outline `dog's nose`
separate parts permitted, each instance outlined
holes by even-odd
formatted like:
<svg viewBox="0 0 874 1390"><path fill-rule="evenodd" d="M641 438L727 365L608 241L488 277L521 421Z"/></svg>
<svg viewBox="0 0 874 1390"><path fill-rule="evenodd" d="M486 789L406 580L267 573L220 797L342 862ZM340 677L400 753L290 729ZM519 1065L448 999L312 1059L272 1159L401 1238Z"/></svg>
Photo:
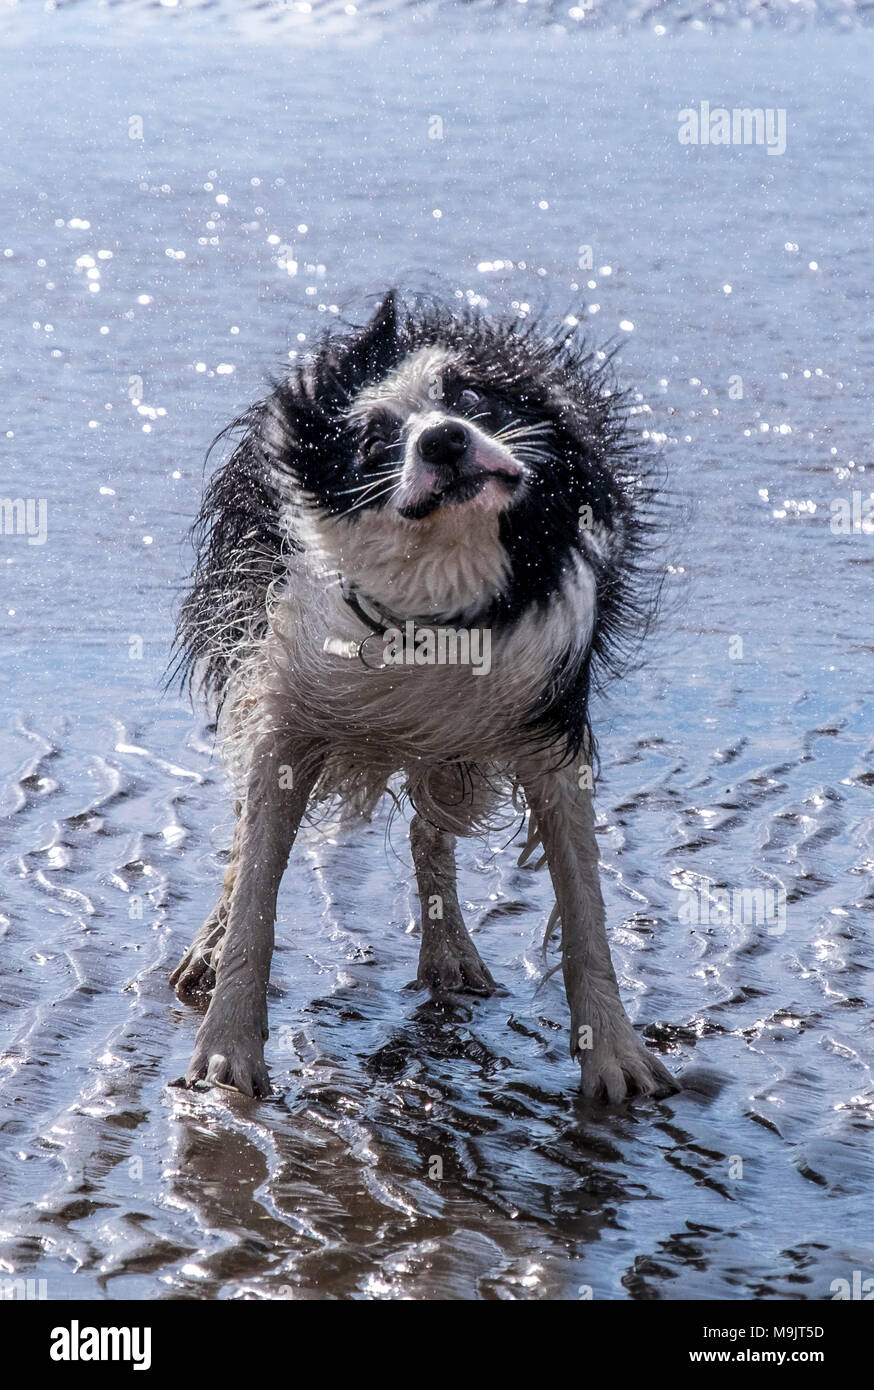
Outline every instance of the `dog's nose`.
<svg viewBox="0 0 874 1390"><path fill-rule="evenodd" d="M456 465L467 449L469 441L468 431L460 423L448 421L435 425L424 430L418 441L419 453L425 462L434 465L452 466Z"/></svg>

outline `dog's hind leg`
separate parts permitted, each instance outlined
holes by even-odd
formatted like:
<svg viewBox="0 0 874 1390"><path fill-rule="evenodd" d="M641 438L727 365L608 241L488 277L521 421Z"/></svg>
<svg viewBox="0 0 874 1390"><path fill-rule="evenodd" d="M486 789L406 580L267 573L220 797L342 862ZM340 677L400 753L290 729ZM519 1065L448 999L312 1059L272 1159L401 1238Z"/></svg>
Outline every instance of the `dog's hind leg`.
<svg viewBox="0 0 874 1390"><path fill-rule="evenodd" d="M600 887L592 792L579 788L573 767L543 773L538 769L520 770L521 781L545 851L562 924L562 966L571 1016L570 1052L581 1064L581 1090L587 1096L615 1103L630 1095L662 1095L678 1089L677 1083L658 1059L639 1040L623 1008L606 934L604 906Z"/></svg>
<svg viewBox="0 0 874 1390"><path fill-rule="evenodd" d="M215 984L215 971L213 967L213 957L215 950L225 933L229 908L238 866L240 835L239 807L237 807L238 820L235 827L229 864L225 873L221 897L196 934L189 947L170 977L170 984L183 1002L196 1004L209 996Z"/></svg>
<svg viewBox="0 0 874 1390"><path fill-rule="evenodd" d="M302 758L297 765L287 749L272 738L259 743L253 756L246 797L235 840L235 866L224 934L212 954L215 986L209 1008L198 1032L193 1056L185 1079L188 1086L201 1080L234 1088L248 1095L266 1095L270 1087L262 1049L268 1035L266 995L273 949L276 905L280 881L317 775L316 764Z"/></svg>
<svg viewBox="0 0 874 1390"><path fill-rule="evenodd" d="M497 987L467 931L458 901L456 888L455 839L416 813L411 823L410 838L421 908L422 937L416 985L444 992L468 992L485 995L491 994Z"/></svg>

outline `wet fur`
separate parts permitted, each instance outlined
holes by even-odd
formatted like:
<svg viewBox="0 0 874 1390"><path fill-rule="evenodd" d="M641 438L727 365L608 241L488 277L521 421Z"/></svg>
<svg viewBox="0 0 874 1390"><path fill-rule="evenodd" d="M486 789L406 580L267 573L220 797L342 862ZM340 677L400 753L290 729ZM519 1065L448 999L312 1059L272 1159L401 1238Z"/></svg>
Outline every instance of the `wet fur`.
<svg viewBox="0 0 874 1390"><path fill-rule="evenodd" d="M671 1079L638 1043L622 1010L604 933L591 798L578 784L576 764L594 759L587 705L593 682L614 673L650 621L655 593L650 570L653 493L622 398L610 381L609 366L567 332L428 305L399 309L389 294L364 330L326 337L310 359L237 422L238 443L207 489L197 527L197 564L177 632L176 672L201 688L218 709L221 745L242 807L229 884L173 978L184 995L216 985L189 1075L260 1093L267 1083L257 1031L266 1036L266 984L278 882L299 821L315 807L341 804L347 816L369 816L397 773L416 810L412 841L424 914L420 984L486 991L491 981L455 910L453 836L484 830L527 798L547 851L562 920L564 963L574 1030L600 1018L594 1050L581 1058L585 1090L612 1099L667 1087ZM341 589L340 572L392 615L489 628L493 667L485 677L464 666L391 666L377 671L325 649L326 639L354 644L368 634ZM407 479L419 431L444 418L461 419L489 467L480 493L458 506ZM428 923L423 907L437 878L450 909L441 928ZM523 484L490 471L505 464L526 470ZM379 431L375 468L368 465L367 429ZM278 794L283 768L293 770L292 796ZM502 487L518 491L498 507Z"/></svg>
<svg viewBox="0 0 874 1390"><path fill-rule="evenodd" d="M197 559L190 595L181 608L172 674L193 682L221 708L235 672L247 663L268 629L268 595L308 570L306 512L314 506L339 519L351 508L346 489L356 441L346 419L356 396L412 354L438 342L470 364L468 379L484 383L524 419L551 423L543 488L534 491L525 514L503 524L510 580L488 617L506 626L527 612L542 613L554 599L566 567L580 558L590 567L596 586L597 625L564 658L558 679L547 681L530 719L529 731L568 737L575 750L583 740L590 687L617 673L649 628L658 600L659 574L652 545L659 501L652 481L653 461L629 426L629 399L615 386L609 354L597 354L565 326L547 329L528 320L490 320L473 311L429 305L399 314L390 295L364 333L326 335L313 357L229 427L216 443L237 436L238 443L207 489L195 527ZM591 505L595 524L589 533L578 526L579 510Z"/></svg>

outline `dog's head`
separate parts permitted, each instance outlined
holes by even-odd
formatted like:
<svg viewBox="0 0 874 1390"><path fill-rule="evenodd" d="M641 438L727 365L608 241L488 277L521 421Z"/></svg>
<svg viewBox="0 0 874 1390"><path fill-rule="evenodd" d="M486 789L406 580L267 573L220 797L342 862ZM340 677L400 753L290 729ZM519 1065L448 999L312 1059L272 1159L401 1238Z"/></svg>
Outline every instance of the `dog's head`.
<svg viewBox="0 0 874 1390"><path fill-rule="evenodd" d="M468 617L488 611L510 617L550 597L582 567L598 578L625 527L628 498L622 467L622 433L599 367L584 350L571 349L569 329L552 338L517 320L493 320L471 313L429 307L400 314L390 293L365 328L347 338L327 338L315 355L273 398L272 454L281 472L293 479L293 502L308 538L355 588L397 614Z"/></svg>
<svg viewBox="0 0 874 1390"><path fill-rule="evenodd" d="M407 521L422 522L441 509L462 508L474 513L501 512L522 492L527 472L524 460L526 432L508 400L499 401L476 364L448 346L439 342L414 348L380 378L363 387L352 403L347 419L357 433L356 490L349 493L348 515L369 508L371 495L378 494L373 505L383 505ZM474 517L458 518L461 525L477 525ZM385 328L386 305L377 326Z"/></svg>
<svg viewBox="0 0 874 1390"><path fill-rule="evenodd" d="M529 722L547 737L559 732L582 738L592 656L604 675L614 672L630 641L635 649L653 611L660 565L649 542L653 494L622 396L616 394L604 355L591 353L567 324L551 333L520 317L491 318L470 310L415 306L400 312L390 293L367 325L353 333L328 335L305 362L237 423L243 435L206 490L197 526L198 552L194 586L182 609L177 636L178 670L191 675L205 658L205 682L220 701L240 654L267 632L267 593L300 564L331 594L353 589L378 617L443 619L450 626L492 628L507 634L508 661L537 668L543 696Z"/></svg>

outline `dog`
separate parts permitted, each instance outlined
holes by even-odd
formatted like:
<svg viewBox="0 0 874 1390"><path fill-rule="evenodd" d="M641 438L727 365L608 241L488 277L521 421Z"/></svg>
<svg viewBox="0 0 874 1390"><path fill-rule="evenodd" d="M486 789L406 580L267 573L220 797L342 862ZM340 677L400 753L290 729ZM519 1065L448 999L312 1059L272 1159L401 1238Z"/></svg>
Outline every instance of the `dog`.
<svg viewBox="0 0 874 1390"><path fill-rule="evenodd" d="M609 355L590 352L567 327L552 336L535 323L430 303L405 304L391 291L364 327L326 334L314 353L232 426L237 446L206 489L195 532L198 558L177 630L177 673L213 701L223 754L237 791L237 820L222 895L170 979L182 1000L208 1002L184 1084L218 1084L252 1096L267 1096L267 994L278 888L301 821L316 807L341 805L349 817L367 817L398 778L414 811L409 834L422 912L417 984L434 991L490 994L497 986L465 927L456 892L455 836L485 832L509 806L529 811L527 855L542 847L556 896L547 936L560 922L562 967L570 1011L570 1045L585 1096L609 1103L676 1090L672 1075L638 1038L622 1006L605 930L592 795L594 748L587 707L595 678L616 671L627 642L645 629L652 606L646 591L653 496L624 397L608 384Z"/></svg>

